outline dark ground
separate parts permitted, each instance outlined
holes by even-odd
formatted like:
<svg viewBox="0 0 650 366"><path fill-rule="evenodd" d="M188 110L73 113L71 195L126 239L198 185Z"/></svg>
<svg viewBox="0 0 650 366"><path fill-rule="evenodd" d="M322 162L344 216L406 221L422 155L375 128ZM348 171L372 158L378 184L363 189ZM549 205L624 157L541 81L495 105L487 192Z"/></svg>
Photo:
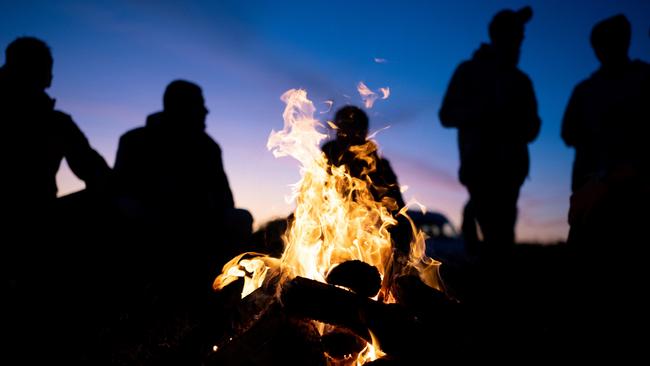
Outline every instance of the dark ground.
<svg viewBox="0 0 650 366"><path fill-rule="evenodd" d="M42 363L136 365L196 365L204 362L215 344L230 330L235 303L231 293L214 294L209 288L210 279L217 274L217 265L212 266L210 274L196 270L196 262L189 257L178 255L178 249L191 246L192 237L161 238L152 242L148 236L133 236L131 232L99 229L95 224L59 243L55 249L48 251L47 266L29 275L7 280L3 285L5 335L7 351L3 352L10 364L37 364ZM454 348L458 361L512 361L525 364L544 361L572 360L582 362L597 360L604 355L622 355L627 357L642 349L635 332L645 330L637 305L630 300L629 292L634 286L616 286L625 276L602 260L578 255L564 244L540 245L520 243L510 259L485 262L455 253L442 264L441 273L450 296L458 300L459 307L453 320ZM246 248L230 248L228 255L237 253ZM432 343L432 350L414 350L425 355L436 350ZM434 320L438 309L430 308ZM633 278L628 282L636 284L639 279ZM450 329L437 329L432 330L446 332Z"/></svg>

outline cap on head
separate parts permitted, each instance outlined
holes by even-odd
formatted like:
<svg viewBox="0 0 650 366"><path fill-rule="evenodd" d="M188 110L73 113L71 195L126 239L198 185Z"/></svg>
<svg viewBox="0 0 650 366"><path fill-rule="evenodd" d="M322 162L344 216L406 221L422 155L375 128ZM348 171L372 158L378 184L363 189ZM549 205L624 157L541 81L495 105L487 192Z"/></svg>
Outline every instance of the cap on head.
<svg viewBox="0 0 650 366"><path fill-rule="evenodd" d="M498 42L504 40L509 40L523 37L524 25L532 18L533 12L531 6L526 6L516 11L505 9L498 12L492 19L489 25L489 35L492 42Z"/></svg>
<svg viewBox="0 0 650 366"><path fill-rule="evenodd" d="M631 36L631 24L624 14L618 14L598 22L593 28L590 39L592 46L601 62L607 63L611 60L615 60L626 59L629 48Z"/></svg>

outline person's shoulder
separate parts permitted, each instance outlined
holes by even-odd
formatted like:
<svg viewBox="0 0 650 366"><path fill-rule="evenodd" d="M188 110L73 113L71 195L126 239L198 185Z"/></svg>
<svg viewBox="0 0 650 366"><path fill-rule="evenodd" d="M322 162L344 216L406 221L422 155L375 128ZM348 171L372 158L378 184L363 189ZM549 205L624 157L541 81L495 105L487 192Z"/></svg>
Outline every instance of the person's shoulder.
<svg viewBox="0 0 650 366"><path fill-rule="evenodd" d="M127 132L121 135L120 140L121 143L141 140L147 136L148 132L146 127L137 127L127 131Z"/></svg>
<svg viewBox="0 0 650 366"><path fill-rule="evenodd" d="M473 59L467 59L469 60L464 60L458 64L458 65L455 70L455 73L460 74L472 73L473 72L482 66L480 62Z"/></svg>
<svg viewBox="0 0 650 366"><path fill-rule="evenodd" d="M575 86L573 90L573 94L583 94L588 92L588 91L598 87L599 81L599 76L597 72L594 72L588 77L578 82Z"/></svg>
<svg viewBox="0 0 650 366"><path fill-rule="evenodd" d="M380 164L388 169L392 170L391 164L389 160L382 156L380 156L379 159L378 158Z"/></svg>
<svg viewBox="0 0 650 366"><path fill-rule="evenodd" d="M515 67L515 72L516 76L519 80L519 81L527 83L532 85L532 80L528 74L524 71L517 67L516 69Z"/></svg>
<svg viewBox="0 0 650 366"><path fill-rule="evenodd" d="M329 151L335 148L337 144L337 141L335 140L331 140L326 142L321 146L321 150L324 151Z"/></svg>
<svg viewBox="0 0 650 366"><path fill-rule="evenodd" d="M321 146L321 150L325 155L328 159L331 159L332 157L341 155L342 148L341 145L338 140L334 139L329 141L328 141Z"/></svg>
<svg viewBox="0 0 650 366"><path fill-rule="evenodd" d="M640 79L648 79L650 76L650 63L648 63L644 61L639 59L636 59L631 62L631 68L634 73L638 75Z"/></svg>
<svg viewBox="0 0 650 366"><path fill-rule="evenodd" d="M62 111L58 110L52 110L50 120L55 127L58 131L70 132L79 130L71 115Z"/></svg>
<svg viewBox="0 0 650 366"><path fill-rule="evenodd" d="M68 124L74 124L74 122L70 114L64 112L59 110L53 110L52 113L52 117L57 123Z"/></svg>
<svg viewBox="0 0 650 366"><path fill-rule="evenodd" d="M193 134L194 137L190 139L186 139L183 143L192 144L195 148L204 153L211 156L215 155L221 155L222 153L221 147L217 141L208 133L205 131L203 131L198 134Z"/></svg>

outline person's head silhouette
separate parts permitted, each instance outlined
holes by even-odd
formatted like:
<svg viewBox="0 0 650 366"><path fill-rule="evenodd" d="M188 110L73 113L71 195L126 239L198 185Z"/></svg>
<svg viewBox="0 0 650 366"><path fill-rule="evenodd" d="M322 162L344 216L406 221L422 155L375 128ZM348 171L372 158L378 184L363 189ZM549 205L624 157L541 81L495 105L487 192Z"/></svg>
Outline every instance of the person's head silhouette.
<svg viewBox="0 0 650 366"><path fill-rule="evenodd" d="M10 75L24 87L43 90L51 86L52 76L53 59L48 45L43 41L33 37L20 37L11 42L6 49L5 54L5 64L3 67Z"/></svg>
<svg viewBox="0 0 650 366"><path fill-rule="evenodd" d="M164 113L172 119L183 123L183 128L204 130L206 117L209 111L205 106L201 88L197 85L191 82L183 80L175 80L168 85L163 96L163 103Z"/></svg>
<svg viewBox="0 0 650 366"><path fill-rule="evenodd" d="M503 58L508 64L517 65L519 60L520 48L524 38L524 26L532 17L533 13L531 7L527 6L519 10L515 11L508 9L501 10L493 17L489 25L489 34L491 42L495 49Z"/></svg>
<svg viewBox="0 0 650 366"><path fill-rule="evenodd" d="M598 22L593 28L591 34L591 44L598 59L601 63L603 67L615 67L624 64L629 60L628 53L631 36L631 25L627 18L621 13Z"/></svg>
<svg viewBox="0 0 650 366"><path fill-rule="evenodd" d="M345 142L351 145L359 145L365 143L368 130L369 121L368 117L364 111L355 106L345 106L337 111L334 121L336 128L337 139L340 141Z"/></svg>

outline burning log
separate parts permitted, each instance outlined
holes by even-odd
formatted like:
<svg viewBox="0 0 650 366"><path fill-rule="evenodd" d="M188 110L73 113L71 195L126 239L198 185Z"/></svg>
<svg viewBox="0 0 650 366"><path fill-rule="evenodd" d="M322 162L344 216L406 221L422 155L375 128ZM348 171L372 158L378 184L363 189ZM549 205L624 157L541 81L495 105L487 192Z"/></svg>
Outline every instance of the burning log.
<svg viewBox="0 0 650 366"><path fill-rule="evenodd" d="M296 277L285 285L282 293L281 300L287 312L294 316L317 320L328 324L346 327L367 341L372 341L367 327L360 316L362 309L370 306L372 300L360 296L350 291L316 281L301 277Z"/></svg>
<svg viewBox="0 0 650 366"><path fill-rule="evenodd" d="M422 317L429 315L437 317L440 322L439 314L443 314L447 315L446 319L450 318L449 316L456 312L459 306L459 303L451 299L444 293L428 286L422 282L418 275L411 274L400 276L395 279L392 291L398 303L402 304L411 311ZM435 308L435 312L431 311Z"/></svg>
<svg viewBox="0 0 650 366"><path fill-rule="evenodd" d="M381 286L381 279L380 274L377 268L359 260L353 260L344 262L333 268L328 275L326 279L327 283L342 286L347 288L362 296L369 297L374 297L378 292Z"/></svg>
<svg viewBox="0 0 650 366"><path fill-rule="evenodd" d="M279 259L253 253L241 255L228 262L213 284L216 291L241 278L244 282L241 294L244 302L249 301L253 314L262 307L262 321L255 316L243 316L240 325L253 325L240 327L241 334L223 352L240 355L243 360L255 349L244 345L275 341L282 326L295 329L294 322L315 325L314 319L355 333L326 335L319 344L325 344L335 355L343 354L354 347L359 337L368 343L353 362L361 363L380 357L386 352L393 358L403 362L420 356L413 350L426 349L428 353L436 333L444 333L445 329L436 329L438 322L425 323L408 307L401 304L388 304L368 298L378 294L382 301L395 301L394 287L403 291L417 293L400 295L413 305L422 297L437 317L445 317L446 308L438 304L437 294L428 292L407 278L402 285L393 281L400 275L417 274L412 281L421 281L432 288L445 290L438 273L439 262L425 256L424 236L403 213L397 213L394 200L377 200L377 188L372 179L362 179L350 173L350 167L330 165L318 145L325 136L315 128L320 124L314 117L315 108L304 90L289 90L281 98L287 105L283 114L285 121L284 129L270 134L267 146L277 156L292 156L301 162L301 181L293 187L296 206L291 223L282 237L285 250ZM349 151L376 170L376 144L368 142ZM273 324L272 314L286 320ZM289 347L300 352L298 344ZM377 340L382 352L377 352ZM347 261L333 268L338 262ZM257 296L256 291L265 293Z"/></svg>
<svg viewBox="0 0 650 366"><path fill-rule="evenodd" d="M375 301L337 287L301 277L296 277L287 284L282 294L282 302L288 313L292 315L321 321L330 324L346 327L368 341L372 341L370 331L376 337L383 351L399 355L420 342L419 337L426 331L422 323L402 306L397 304L386 304Z"/></svg>
<svg viewBox="0 0 650 366"><path fill-rule="evenodd" d="M321 338L321 342L326 353L331 357L335 359L343 359L349 355L355 355L361 352L366 345L366 342L361 338L352 332L342 327L335 327L334 329L324 334Z"/></svg>

